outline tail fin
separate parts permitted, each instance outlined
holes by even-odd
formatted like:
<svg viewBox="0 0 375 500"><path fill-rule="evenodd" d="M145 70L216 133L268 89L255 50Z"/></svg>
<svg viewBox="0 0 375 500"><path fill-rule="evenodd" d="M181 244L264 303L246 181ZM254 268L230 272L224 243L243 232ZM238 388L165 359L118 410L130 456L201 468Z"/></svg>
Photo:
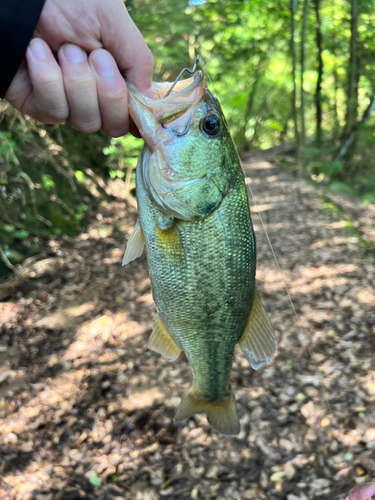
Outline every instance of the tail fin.
<svg viewBox="0 0 375 500"><path fill-rule="evenodd" d="M240 430L240 426L236 410L234 395L232 389L229 395L225 399L214 401L208 401L198 395L193 386L192 386L183 398L181 403L176 412L175 417L175 422L180 422L185 420L197 413L205 413L208 421L215 429L223 434L233 436L238 434Z"/></svg>

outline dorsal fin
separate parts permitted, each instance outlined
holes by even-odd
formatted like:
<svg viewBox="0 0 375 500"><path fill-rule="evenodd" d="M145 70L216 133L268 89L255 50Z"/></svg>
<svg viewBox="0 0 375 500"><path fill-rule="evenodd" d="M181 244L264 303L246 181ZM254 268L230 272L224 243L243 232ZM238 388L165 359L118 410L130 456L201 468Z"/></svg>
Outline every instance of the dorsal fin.
<svg viewBox="0 0 375 500"><path fill-rule="evenodd" d="M258 370L265 364L271 360L275 353L277 345L276 339L270 321L257 292L255 292L252 307L249 316L247 324L243 333L238 342L240 348L242 353L246 358L254 370Z"/></svg>
<svg viewBox="0 0 375 500"><path fill-rule="evenodd" d="M142 255L144 246L145 245L145 241L142 230L140 224L138 220L131 234L127 243L126 250L123 259L122 264L123 266L136 259Z"/></svg>

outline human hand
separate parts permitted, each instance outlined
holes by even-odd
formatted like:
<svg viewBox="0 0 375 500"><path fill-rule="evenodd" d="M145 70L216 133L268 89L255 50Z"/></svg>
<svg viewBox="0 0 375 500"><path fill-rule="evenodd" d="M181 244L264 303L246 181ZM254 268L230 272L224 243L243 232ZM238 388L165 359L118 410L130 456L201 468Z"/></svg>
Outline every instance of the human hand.
<svg viewBox="0 0 375 500"><path fill-rule="evenodd" d="M66 121L74 128L86 133L94 132L100 129L112 137L117 137L127 134L130 126L128 110L127 89L122 74L144 94L151 86L151 79L153 67L153 58L142 36L130 17L122 0L46 0L36 30L27 50L26 57L18 71L5 96L6 100L20 111L43 123L56 124Z"/></svg>

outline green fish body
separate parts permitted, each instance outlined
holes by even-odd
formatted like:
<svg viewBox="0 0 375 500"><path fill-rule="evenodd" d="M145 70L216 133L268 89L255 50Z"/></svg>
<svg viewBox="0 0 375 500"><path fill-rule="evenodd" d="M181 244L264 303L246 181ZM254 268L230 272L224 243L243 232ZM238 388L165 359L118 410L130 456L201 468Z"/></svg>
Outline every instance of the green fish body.
<svg viewBox="0 0 375 500"><path fill-rule="evenodd" d="M198 412L205 412L212 426L225 434L233 435L239 433L239 424L229 379L236 343L255 369L271 359L276 347L273 331L256 291L255 278L256 259L255 238L252 225L245 182L238 154L230 135L218 101L210 94L199 71L193 78L181 83L178 88L166 98L161 97L169 85L156 84L155 101L146 98L128 84L130 96L130 113L146 143L138 163L136 180L139 223L131 235L124 259L124 264L140 255L145 242L147 252L153 296L158 312L148 346L172 361L184 350L194 373L194 384L183 399L175 417L176 421L183 421Z"/></svg>

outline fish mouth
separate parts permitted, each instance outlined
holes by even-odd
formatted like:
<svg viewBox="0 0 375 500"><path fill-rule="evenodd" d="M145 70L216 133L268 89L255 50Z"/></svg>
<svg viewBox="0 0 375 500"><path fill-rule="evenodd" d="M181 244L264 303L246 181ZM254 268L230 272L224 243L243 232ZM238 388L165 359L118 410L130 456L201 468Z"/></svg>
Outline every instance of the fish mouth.
<svg viewBox="0 0 375 500"><path fill-rule="evenodd" d="M195 190L202 190L206 182L206 175L202 175L202 167L196 172L180 170L173 153L177 154L184 144L178 137L186 134L196 126L195 112L198 105L204 97L207 88L201 71L196 71L192 77L179 81L175 84L169 82L153 83L152 90L152 98L144 95L127 81L129 101L129 113L146 144L143 155L139 162L140 172L148 196L163 213L183 220L198 219L201 214L189 201Z"/></svg>
<svg viewBox="0 0 375 500"><path fill-rule="evenodd" d="M152 82L151 90L153 94L152 98L144 95L132 84L126 79L125 80L130 94L135 98L142 101L146 105L153 101L156 102L163 100L164 104L176 104L179 102L190 98L191 94L200 86L205 87L200 90L200 94L203 94L206 85L204 84L202 71L198 70L194 74L193 76L183 80L179 80L174 86L169 95L165 97L168 92L174 83L175 82Z"/></svg>
<svg viewBox="0 0 375 500"><path fill-rule="evenodd" d="M169 100L177 94L184 96L189 93L197 87L203 80L203 73L199 70L194 73L193 76L183 80L179 80L177 83L171 82L153 82L152 86L152 90L155 96L155 100L165 99ZM173 84L174 86L169 95L165 97Z"/></svg>
<svg viewBox="0 0 375 500"><path fill-rule="evenodd" d="M151 149L156 145L155 134L161 127L167 132L171 132L177 135L183 135L187 133L196 107L201 100L207 87L203 79L203 75L201 71L197 71L192 77L177 82L171 92L166 96L174 82L158 82L152 84L152 89L153 98L146 96L139 91L136 87L126 80L129 97L129 109L131 117L140 131L142 137Z"/></svg>
<svg viewBox="0 0 375 500"><path fill-rule="evenodd" d="M157 122L161 124L164 129L173 131L178 136L182 136L187 133L196 107L203 95L205 88L203 81L203 76L201 71L197 71L193 77L177 82L171 90L172 83L168 82L160 84L156 84L154 92L161 96L154 105L154 115Z"/></svg>

